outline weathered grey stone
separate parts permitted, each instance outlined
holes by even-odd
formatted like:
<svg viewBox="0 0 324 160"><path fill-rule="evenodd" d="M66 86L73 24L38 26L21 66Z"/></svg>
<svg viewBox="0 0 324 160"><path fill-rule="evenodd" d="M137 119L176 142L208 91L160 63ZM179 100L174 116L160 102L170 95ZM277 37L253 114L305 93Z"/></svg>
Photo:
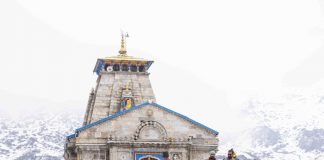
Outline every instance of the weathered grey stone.
<svg viewBox="0 0 324 160"><path fill-rule="evenodd" d="M211 150L218 151L218 134L178 114L152 104L152 102L156 102L155 96L150 82L148 73L135 72L110 72L102 71L98 78L96 88L90 94L83 125L87 127L75 134L75 137L67 140L65 149L64 158L68 160L129 160L134 159L134 154L138 152L150 154L157 153L168 152L171 160L202 160L207 159ZM148 101L150 103L136 109L131 109L126 113L116 116L113 114L120 113L125 109L121 107L122 98L131 95L136 106ZM104 121L98 121L112 115L114 115L114 117Z"/></svg>
<svg viewBox="0 0 324 160"><path fill-rule="evenodd" d="M88 124L95 121L100 120L104 116L108 116L120 111L120 107L122 90L128 84L134 95L134 101L136 106L146 101L150 100L155 101L155 97L148 77L148 74L127 72L115 72L111 73L107 72L102 72L98 81L97 87L94 96L92 106L89 106L91 113L87 113L88 115L84 124Z"/></svg>

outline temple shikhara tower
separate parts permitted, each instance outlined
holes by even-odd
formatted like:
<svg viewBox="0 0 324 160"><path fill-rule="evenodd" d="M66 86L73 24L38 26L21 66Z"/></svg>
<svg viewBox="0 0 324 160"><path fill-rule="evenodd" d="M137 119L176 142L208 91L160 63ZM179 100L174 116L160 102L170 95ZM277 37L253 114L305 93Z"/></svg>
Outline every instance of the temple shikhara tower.
<svg viewBox="0 0 324 160"><path fill-rule="evenodd" d="M132 57L127 54L125 44L124 35L122 35L121 46L118 56L112 56L98 59L95 65L94 71L98 76L96 87L90 93L82 127L76 129L74 134L67 136L65 147L64 156L65 160L162 160L166 159L175 160L203 160L208 159L210 152L218 150L218 132L183 115L172 110L157 104L155 96L149 78L150 73L148 71L153 61L145 59Z"/></svg>

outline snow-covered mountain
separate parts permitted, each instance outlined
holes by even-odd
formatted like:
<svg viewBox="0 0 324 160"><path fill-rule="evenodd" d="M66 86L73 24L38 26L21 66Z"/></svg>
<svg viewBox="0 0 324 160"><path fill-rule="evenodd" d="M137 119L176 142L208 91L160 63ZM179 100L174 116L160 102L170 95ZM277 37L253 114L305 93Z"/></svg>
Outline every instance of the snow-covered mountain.
<svg viewBox="0 0 324 160"><path fill-rule="evenodd" d="M34 116L23 116L18 119L14 119L7 117L0 117L0 159L15 159L19 160L46 159L55 160L62 159L65 137L66 135L70 134L72 130L76 128L76 126L80 126L80 119L81 115L73 115L64 113L60 114L42 114L36 117Z"/></svg>
<svg viewBox="0 0 324 160"><path fill-rule="evenodd" d="M311 92L306 90L292 91L280 95L272 96L258 96L250 99L241 109L243 117L247 117L254 121L256 125L252 126L233 139L223 143L228 148L234 147L240 155L251 159L274 160L320 160L324 159L324 91L317 89L316 91L312 90Z"/></svg>
<svg viewBox="0 0 324 160"><path fill-rule="evenodd" d="M254 121L256 125L252 125L243 132L237 135L233 138L222 142L218 154L218 159L222 159L226 153L227 149L234 148L238 154L241 160L249 159L274 160L319 160L324 159L324 90L317 90L312 92L298 91L293 91L275 96L268 96L262 95L252 98L240 108L242 117L250 119ZM24 112L13 115L0 106L0 160L5 159L14 159L23 160L34 159L55 160L62 159L65 136L73 132L74 129L80 127L83 117L84 107L80 107L72 109L56 110L53 106L48 109L41 106L47 103L40 103L28 113Z"/></svg>
<svg viewBox="0 0 324 160"><path fill-rule="evenodd" d="M62 159L65 139L65 136L72 133L74 129L80 126L83 117L84 107L76 107L79 105L72 102L65 102L61 104L33 97L20 96L4 92L0 92L1 101L0 102L0 160L57 160Z"/></svg>

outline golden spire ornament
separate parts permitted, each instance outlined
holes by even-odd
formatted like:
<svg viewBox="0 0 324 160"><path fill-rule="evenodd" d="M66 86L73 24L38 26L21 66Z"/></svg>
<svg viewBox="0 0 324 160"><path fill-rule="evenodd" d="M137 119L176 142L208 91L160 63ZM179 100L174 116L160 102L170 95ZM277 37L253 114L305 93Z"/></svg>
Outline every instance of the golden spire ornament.
<svg viewBox="0 0 324 160"><path fill-rule="evenodd" d="M126 88L125 86L127 93L129 90L129 83L126 83Z"/></svg>
<svg viewBox="0 0 324 160"><path fill-rule="evenodd" d="M124 34L122 32L121 46L120 50L119 51L119 52L121 56L127 56L126 52L127 53L125 46ZM128 37L128 34L126 34L126 37Z"/></svg>

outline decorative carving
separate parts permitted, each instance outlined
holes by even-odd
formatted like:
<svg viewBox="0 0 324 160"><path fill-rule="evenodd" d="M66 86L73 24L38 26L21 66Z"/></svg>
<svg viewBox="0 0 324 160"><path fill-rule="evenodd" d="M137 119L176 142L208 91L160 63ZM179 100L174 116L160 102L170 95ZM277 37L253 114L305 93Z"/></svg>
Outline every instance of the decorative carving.
<svg viewBox="0 0 324 160"><path fill-rule="evenodd" d="M85 159L94 159L94 154L92 153L86 153L85 155L84 153L82 157Z"/></svg>
<svg viewBox="0 0 324 160"><path fill-rule="evenodd" d="M153 157L155 156L147 155L149 156L145 156L141 158L139 159L141 160L159 160L159 158L157 157Z"/></svg>
<svg viewBox="0 0 324 160"><path fill-rule="evenodd" d="M147 116L151 117L151 115L152 117L154 113L153 110L149 109L147 111Z"/></svg>
<svg viewBox="0 0 324 160"><path fill-rule="evenodd" d="M182 160L182 158L181 153L173 153L172 156L172 160Z"/></svg>
<svg viewBox="0 0 324 160"><path fill-rule="evenodd" d="M127 152L118 152L118 160L129 160L130 158L129 153Z"/></svg>
<svg viewBox="0 0 324 160"><path fill-rule="evenodd" d="M131 89L129 88L129 84L127 83L125 88L122 89L121 107L123 111L124 110L129 109L135 105L134 102L134 98L133 100Z"/></svg>
<svg viewBox="0 0 324 160"><path fill-rule="evenodd" d="M127 160L126 155L121 155L120 158L120 160L126 160L126 158Z"/></svg>
<svg viewBox="0 0 324 160"><path fill-rule="evenodd" d="M167 137L167 133L164 127L159 123L155 121L141 121L141 123L137 128L134 135L134 140L139 140L137 139L146 140L163 140Z"/></svg>

